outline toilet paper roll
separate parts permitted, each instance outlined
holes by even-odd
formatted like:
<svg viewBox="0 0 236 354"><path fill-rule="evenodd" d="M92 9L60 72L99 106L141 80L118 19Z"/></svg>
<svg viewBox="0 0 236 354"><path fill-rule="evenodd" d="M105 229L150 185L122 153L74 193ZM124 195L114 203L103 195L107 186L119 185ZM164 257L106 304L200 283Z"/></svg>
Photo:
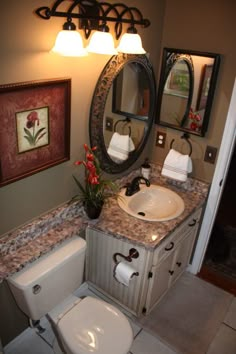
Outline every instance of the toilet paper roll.
<svg viewBox="0 0 236 354"><path fill-rule="evenodd" d="M115 269L115 277L117 280L118 281L126 286L129 286L129 283L131 278L134 273L136 273L136 270L127 264L128 263L123 262L119 262Z"/></svg>

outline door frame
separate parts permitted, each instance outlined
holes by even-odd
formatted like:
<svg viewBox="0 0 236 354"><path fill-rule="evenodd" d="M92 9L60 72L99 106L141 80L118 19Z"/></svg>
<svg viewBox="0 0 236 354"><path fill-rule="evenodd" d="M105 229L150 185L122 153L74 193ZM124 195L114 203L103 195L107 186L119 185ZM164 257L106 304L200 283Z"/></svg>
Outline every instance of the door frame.
<svg viewBox="0 0 236 354"><path fill-rule="evenodd" d="M224 187L232 156L236 139L236 78L234 84L225 126L215 170L209 194L203 219L201 226L197 244L195 250L192 262L189 266L187 270L196 275L200 270L202 265L209 241L219 205Z"/></svg>

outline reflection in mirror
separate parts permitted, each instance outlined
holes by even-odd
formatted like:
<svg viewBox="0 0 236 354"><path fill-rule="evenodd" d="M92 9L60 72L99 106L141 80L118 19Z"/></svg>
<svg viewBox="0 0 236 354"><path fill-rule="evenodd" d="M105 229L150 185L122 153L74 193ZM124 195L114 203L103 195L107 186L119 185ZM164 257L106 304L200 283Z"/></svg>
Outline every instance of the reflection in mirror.
<svg viewBox="0 0 236 354"><path fill-rule="evenodd" d="M109 92L106 102L103 119L103 133L104 141L107 152L109 156L115 163L120 164L129 158L132 152L139 149L140 144L142 143L147 126L146 127L147 116L145 116L145 120L135 119L136 117L134 113L124 116L119 113L114 113L114 110L112 108L112 103L114 95L114 85L112 85ZM112 122L112 129L109 130L107 126L107 120ZM129 118L133 117L134 119Z"/></svg>
<svg viewBox="0 0 236 354"><path fill-rule="evenodd" d="M120 54L112 57L105 67L99 78L93 97L90 114L90 140L91 146L97 146L96 154L101 164L101 168L105 171L111 173L119 173L127 169L137 160L144 148L153 123L155 103L155 81L152 66L146 55Z"/></svg>
<svg viewBox="0 0 236 354"><path fill-rule="evenodd" d="M197 135L204 136L208 125L218 71L219 70L220 56L216 54L202 52L178 50L179 49L164 48L157 107L158 124Z"/></svg>
<svg viewBox="0 0 236 354"><path fill-rule="evenodd" d="M147 118L149 107L150 98L150 94L148 78L147 74L143 66L135 62L133 62L124 66L124 67L117 76L113 84L112 107L112 112L129 117L138 116L145 117Z"/></svg>

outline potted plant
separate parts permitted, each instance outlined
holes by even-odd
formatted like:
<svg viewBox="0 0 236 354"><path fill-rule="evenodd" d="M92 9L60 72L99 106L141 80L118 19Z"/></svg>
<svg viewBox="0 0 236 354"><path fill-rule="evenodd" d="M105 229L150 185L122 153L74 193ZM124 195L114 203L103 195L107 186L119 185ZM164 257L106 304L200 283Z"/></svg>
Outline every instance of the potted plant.
<svg viewBox="0 0 236 354"><path fill-rule="evenodd" d="M118 192L118 188L116 184L110 180L104 179L102 173L99 162L97 158L94 153L97 148L95 147L90 148L87 144L84 144L85 154L85 160L79 160L74 163L78 166L83 165L85 169L85 182L83 186L77 178L73 175L74 180L79 188L79 194L75 198L79 200L83 203L84 208L89 218L93 219L98 218L101 212L104 203L106 199L110 197L114 197Z"/></svg>

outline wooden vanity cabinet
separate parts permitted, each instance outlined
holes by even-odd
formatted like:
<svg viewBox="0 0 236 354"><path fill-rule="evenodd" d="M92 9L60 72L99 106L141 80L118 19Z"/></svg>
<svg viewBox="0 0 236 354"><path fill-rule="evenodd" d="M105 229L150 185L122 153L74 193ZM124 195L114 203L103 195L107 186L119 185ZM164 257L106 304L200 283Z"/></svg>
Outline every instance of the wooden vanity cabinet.
<svg viewBox="0 0 236 354"><path fill-rule="evenodd" d="M202 209L199 209L177 228L160 246L154 251L153 258L153 264L149 276L149 281L146 302L144 307L144 311L147 315L170 288L187 267L191 256L194 243L198 229Z"/></svg>
<svg viewBox="0 0 236 354"><path fill-rule="evenodd" d="M186 268L189 262L197 232L201 213L201 208L194 213L185 221L154 250L148 250L140 246L134 245L127 240L119 239L103 232L88 228L86 231L87 251L86 258L86 279L91 289L97 290L113 300L133 314L139 317L142 313L148 314L174 283ZM117 252L128 256L130 248L135 248L139 253L139 257L131 260L130 266L134 268L138 275L132 278L128 287L118 282L114 277L114 254ZM124 261L124 259L118 256L117 261Z"/></svg>

